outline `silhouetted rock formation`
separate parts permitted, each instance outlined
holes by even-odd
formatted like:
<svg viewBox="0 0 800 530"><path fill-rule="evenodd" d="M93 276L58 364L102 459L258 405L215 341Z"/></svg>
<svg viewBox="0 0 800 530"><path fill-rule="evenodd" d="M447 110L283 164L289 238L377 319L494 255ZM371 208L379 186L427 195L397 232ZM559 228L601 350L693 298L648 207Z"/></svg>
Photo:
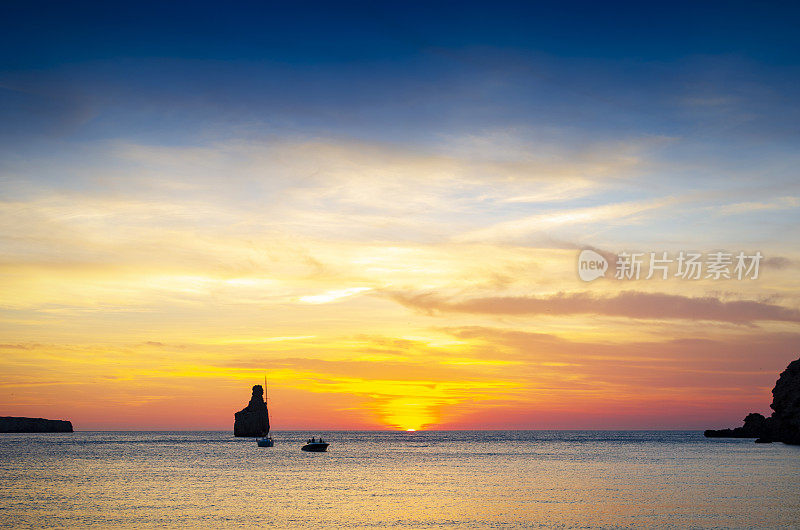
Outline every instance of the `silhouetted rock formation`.
<svg viewBox="0 0 800 530"><path fill-rule="evenodd" d="M775 412L768 418L756 413L752 413L746 416L744 426L733 429L708 430L703 434L707 437L757 438L756 443L782 442L788 444L800 445L800 358L790 363L785 371L781 373L772 392L773 400L771 407Z"/></svg>
<svg viewBox="0 0 800 530"><path fill-rule="evenodd" d="M263 389L261 385L255 385L252 389L252 396L248 405L240 411L235 413L234 431L234 435L238 437L259 437L264 436L269 433L270 426L267 411L267 406L263 397Z"/></svg>
<svg viewBox="0 0 800 530"><path fill-rule="evenodd" d="M743 438L760 438L763 434L766 424L767 418L758 413L750 413L744 420L744 425L733 429L707 430L704 433L706 437L720 437Z"/></svg>
<svg viewBox="0 0 800 530"><path fill-rule="evenodd" d="M762 437L766 441L779 441L789 444L800 445L800 359L792 362L780 376L773 390L773 402L771 406L774 412L768 421L766 431Z"/></svg>
<svg viewBox="0 0 800 530"><path fill-rule="evenodd" d="M40 418L14 417L0 417L0 433L36 433L59 432L73 432L73 428L70 421L62 420L51 420Z"/></svg>

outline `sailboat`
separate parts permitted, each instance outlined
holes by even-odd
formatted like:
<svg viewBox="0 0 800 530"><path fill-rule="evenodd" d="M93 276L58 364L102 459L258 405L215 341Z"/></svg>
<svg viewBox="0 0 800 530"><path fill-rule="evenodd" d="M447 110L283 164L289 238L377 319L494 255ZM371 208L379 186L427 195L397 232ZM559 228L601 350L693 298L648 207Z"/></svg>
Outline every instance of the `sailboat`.
<svg viewBox="0 0 800 530"><path fill-rule="evenodd" d="M274 447L274 442L269 433L270 426L269 421L269 411L268 407L267 386L267 379L265 373L265 383L264 387L265 397L265 406L267 410L267 431L262 438L257 438L257 443L258 447Z"/></svg>

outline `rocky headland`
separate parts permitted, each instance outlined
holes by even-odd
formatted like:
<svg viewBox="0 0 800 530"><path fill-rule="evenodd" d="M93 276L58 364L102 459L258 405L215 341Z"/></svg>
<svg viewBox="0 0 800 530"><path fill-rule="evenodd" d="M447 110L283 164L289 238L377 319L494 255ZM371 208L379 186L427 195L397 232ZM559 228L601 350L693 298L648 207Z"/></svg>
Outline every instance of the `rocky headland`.
<svg viewBox="0 0 800 530"><path fill-rule="evenodd" d="M73 428L70 421L62 420L52 420L40 418L16 417L0 417L0 433L37 433L60 432L73 432Z"/></svg>
<svg viewBox="0 0 800 530"><path fill-rule="evenodd" d="M266 436L269 432L270 428L267 410L267 406L264 400L264 393L261 385L255 385L252 389L252 396L247 406L240 411L235 413L234 432L234 436L241 437L257 437Z"/></svg>
<svg viewBox="0 0 800 530"><path fill-rule="evenodd" d="M781 442L794 445L800 445L800 358L790 363L785 371L781 373L772 391L773 399L771 406L773 412L769 418L757 413L748 414L744 421L744 425L733 429L705 430L704 436L714 438L730 437L737 438L756 438L757 443Z"/></svg>

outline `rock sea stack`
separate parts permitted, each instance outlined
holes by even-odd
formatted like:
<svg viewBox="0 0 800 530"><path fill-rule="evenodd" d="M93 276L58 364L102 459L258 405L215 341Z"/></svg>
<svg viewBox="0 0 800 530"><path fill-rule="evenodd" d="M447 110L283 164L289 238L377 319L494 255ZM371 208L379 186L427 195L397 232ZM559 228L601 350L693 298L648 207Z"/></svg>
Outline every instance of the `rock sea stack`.
<svg viewBox="0 0 800 530"><path fill-rule="evenodd" d="M252 389L252 396L247 406L240 411L235 413L234 432L234 436L239 437L259 437L266 436L269 432L270 428L267 410L267 406L264 400L264 393L261 385L255 385Z"/></svg>
<svg viewBox="0 0 800 530"><path fill-rule="evenodd" d="M800 358L790 363L784 372L782 372L773 389L772 415L768 418L758 413L751 413L744 420L744 426L732 429L706 430L704 436L715 438L725 437L742 438L757 438L756 442L760 443L781 442L794 445L800 445Z"/></svg>

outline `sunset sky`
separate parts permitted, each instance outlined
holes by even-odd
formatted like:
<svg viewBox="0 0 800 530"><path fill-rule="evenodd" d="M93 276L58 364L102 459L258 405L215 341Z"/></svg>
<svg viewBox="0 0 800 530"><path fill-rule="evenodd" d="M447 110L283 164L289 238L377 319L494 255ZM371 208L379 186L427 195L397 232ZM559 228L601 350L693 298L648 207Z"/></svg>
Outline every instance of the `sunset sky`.
<svg viewBox="0 0 800 530"><path fill-rule="evenodd" d="M785 365L800 356L800 64L799 11L788 3L652 4L372 3L315 5L308 3L55 3L9 2L0 10L0 415L71 419L77 430L232 429L233 413L247 404L251 386L268 377L273 429L671 429L734 426L750 411L769 413L770 390ZM681 252L763 254L758 279L638 279L614 279L614 256L622 252ZM589 283L577 277L578 253L588 247L613 260L605 277Z"/></svg>

